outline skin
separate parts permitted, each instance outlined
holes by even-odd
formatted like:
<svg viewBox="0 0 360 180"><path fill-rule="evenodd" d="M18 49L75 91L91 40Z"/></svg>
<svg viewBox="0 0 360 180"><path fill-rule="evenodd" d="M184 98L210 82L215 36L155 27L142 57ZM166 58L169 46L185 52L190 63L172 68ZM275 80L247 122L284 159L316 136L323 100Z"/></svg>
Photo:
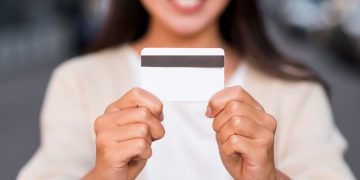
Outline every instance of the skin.
<svg viewBox="0 0 360 180"><path fill-rule="evenodd" d="M149 92L139 88L133 88L105 109L104 114L97 118L94 124L94 128L96 135L96 162L94 168L88 172L83 179L110 179L124 180L135 179L143 169L152 153L151 146L152 142L160 139L166 134L161 122L164 117L162 110L163 106L161 101ZM213 119L213 128L216 133L216 140L218 144L219 154L225 167L234 179L289 179L286 175L275 169L274 160L274 138L276 130L276 120L270 115L265 112L263 107L248 93L239 86L224 89L213 96L209 101L206 116ZM225 82L230 78L240 62L241 58L232 48L224 42L220 35L218 27L218 18L230 0L206 1L201 9L194 13L184 13L175 9L168 0L141 0L143 5L150 15L150 24L148 30L143 38L133 44L134 49L140 54L142 48L147 47L221 47L226 51L225 66Z"/></svg>
<svg viewBox="0 0 360 180"><path fill-rule="evenodd" d="M160 124L163 119L162 110L163 106L160 100L150 93L138 88L134 88L129 91L118 100L109 105L106 109L104 114L96 119L94 126L96 137L96 161L95 166L87 175L84 179L93 179L122 180L135 179L144 167L147 161L151 156L152 152L151 147L152 142L162 138L165 133L164 127Z"/></svg>
<svg viewBox="0 0 360 180"><path fill-rule="evenodd" d="M276 170L274 162L274 138L276 130L276 120L270 115L265 112L263 107L247 92L239 86L227 88L217 93L210 99L206 113L206 117L213 118L213 128L216 133L216 138L221 158L225 167L234 179L263 179L289 179L284 174Z"/></svg>

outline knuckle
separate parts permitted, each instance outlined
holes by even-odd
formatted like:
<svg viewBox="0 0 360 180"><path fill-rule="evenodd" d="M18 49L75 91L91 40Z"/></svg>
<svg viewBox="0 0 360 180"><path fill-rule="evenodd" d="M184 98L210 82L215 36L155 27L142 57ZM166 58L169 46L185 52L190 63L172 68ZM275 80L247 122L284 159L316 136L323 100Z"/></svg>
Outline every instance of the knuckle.
<svg viewBox="0 0 360 180"><path fill-rule="evenodd" d="M149 147L148 147L141 152L142 153L141 157L145 159L149 159L152 155L152 149Z"/></svg>
<svg viewBox="0 0 360 180"><path fill-rule="evenodd" d="M149 129L147 125L143 123L139 123L141 124L138 124L136 130L137 128L137 133L140 135L138 136L145 137L148 135L149 131Z"/></svg>
<svg viewBox="0 0 360 180"><path fill-rule="evenodd" d="M231 119L231 124L232 128L237 129L241 128L243 123L243 119L237 116L233 117Z"/></svg>
<svg viewBox="0 0 360 180"><path fill-rule="evenodd" d="M238 111L240 106L238 102L234 101L231 101L229 105L230 112L232 112L233 113Z"/></svg>
<svg viewBox="0 0 360 180"><path fill-rule="evenodd" d="M106 107L105 112L113 112L118 110L118 109L115 105L115 103L112 103Z"/></svg>
<svg viewBox="0 0 360 180"><path fill-rule="evenodd" d="M217 134L216 132L215 137L218 142L222 142L222 138L220 134L218 132Z"/></svg>
<svg viewBox="0 0 360 180"><path fill-rule="evenodd" d="M95 133L98 133L101 129L103 125L104 117L105 116L99 116L99 118L98 116L94 122L94 129Z"/></svg>
<svg viewBox="0 0 360 180"><path fill-rule="evenodd" d="M239 138L237 136L233 135L232 135L229 140L230 140L230 144L235 147L236 147L239 142Z"/></svg>
<svg viewBox="0 0 360 180"><path fill-rule="evenodd" d="M129 91L130 93L131 94L135 96L139 96L142 95L143 91L141 88L135 87L133 88Z"/></svg>
<svg viewBox="0 0 360 180"><path fill-rule="evenodd" d="M226 142L228 137L227 136L225 133L217 133L216 136L217 143L218 142L222 144Z"/></svg>
<svg viewBox="0 0 360 180"><path fill-rule="evenodd" d="M231 155L230 154L226 149L225 143L224 146L223 144L220 148L220 151L223 153L227 156Z"/></svg>
<svg viewBox="0 0 360 180"><path fill-rule="evenodd" d="M213 99L212 99L208 102L208 106L210 109L214 109L216 106L215 100Z"/></svg>
<svg viewBox="0 0 360 180"><path fill-rule="evenodd" d="M135 142L136 144L135 145L138 151L141 152L145 151L147 147L148 144L145 139L139 139Z"/></svg>
<svg viewBox="0 0 360 180"><path fill-rule="evenodd" d="M212 123L212 127L215 132L219 132L220 130L219 122L218 124L217 121L215 121Z"/></svg>
<svg viewBox="0 0 360 180"><path fill-rule="evenodd" d="M244 89L239 86L235 86L233 90L235 94L239 96L239 97L243 96L245 92Z"/></svg>
<svg viewBox="0 0 360 180"><path fill-rule="evenodd" d="M269 123L270 128L274 131L277 129L277 122L273 116L269 114L266 114L266 118L268 123Z"/></svg>
<svg viewBox="0 0 360 180"><path fill-rule="evenodd" d="M234 132L237 134L241 134L244 130L245 129L248 127L249 127L249 122L245 119L241 117L237 116L235 118L234 116L231 122L231 127L232 127Z"/></svg>
<svg viewBox="0 0 360 180"><path fill-rule="evenodd" d="M139 113L141 117L143 120L147 120L151 118L152 117L152 113L146 108L138 108Z"/></svg>

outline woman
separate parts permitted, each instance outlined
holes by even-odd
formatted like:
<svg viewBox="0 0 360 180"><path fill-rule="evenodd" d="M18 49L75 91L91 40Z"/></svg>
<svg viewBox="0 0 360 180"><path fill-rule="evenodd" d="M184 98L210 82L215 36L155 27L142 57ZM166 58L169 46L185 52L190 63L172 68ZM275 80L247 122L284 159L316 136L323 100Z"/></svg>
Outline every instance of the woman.
<svg viewBox="0 0 360 180"><path fill-rule="evenodd" d="M140 1L114 1L111 13L93 48L102 51L68 61L55 70L49 86L41 117L42 133L41 146L32 159L20 173L18 179L210 179L354 179L343 158L346 143L334 124L326 96L316 77L305 67L287 60L278 53L266 38L264 28L254 0L233 1L225 0L212 1L208 0L144 0ZM162 102L149 92L136 87L138 82L139 54L143 47L221 47L226 51L225 66L225 74L226 88L217 93L206 103L180 103Z"/></svg>

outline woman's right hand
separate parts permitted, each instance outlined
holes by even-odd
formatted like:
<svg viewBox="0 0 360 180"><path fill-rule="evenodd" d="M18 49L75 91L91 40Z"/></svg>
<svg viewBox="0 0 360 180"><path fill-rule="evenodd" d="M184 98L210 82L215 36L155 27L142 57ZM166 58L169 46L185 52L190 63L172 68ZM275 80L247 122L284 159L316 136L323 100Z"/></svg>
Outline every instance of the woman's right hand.
<svg viewBox="0 0 360 180"><path fill-rule="evenodd" d="M118 100L108 106L104 114L96 119L94 126L96 137L96 163L94 168L88 173L84 179L108 179L124 180L135 179L139 174L152 154L151 143L156 140L161 139L165 133L164 128L160 122L163 120L163 106L160 100L148 92L139 88L134 88L128 92Z"/></svg>

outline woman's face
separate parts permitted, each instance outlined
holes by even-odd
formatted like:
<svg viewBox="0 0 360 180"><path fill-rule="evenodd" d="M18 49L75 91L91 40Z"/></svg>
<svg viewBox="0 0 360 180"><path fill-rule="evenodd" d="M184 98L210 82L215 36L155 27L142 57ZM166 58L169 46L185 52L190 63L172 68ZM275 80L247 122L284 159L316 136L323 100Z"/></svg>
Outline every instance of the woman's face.
<svg viewBox="0 0 360 180"><path fill-rule="evenodd" d="M166 30L170 31L175 34L181 36L191 36L195 34L200 33L208 27L217 23L218 18L228 4L230 0L141 0L144 7L148 12L154 22L160 23Z"/></svg>

